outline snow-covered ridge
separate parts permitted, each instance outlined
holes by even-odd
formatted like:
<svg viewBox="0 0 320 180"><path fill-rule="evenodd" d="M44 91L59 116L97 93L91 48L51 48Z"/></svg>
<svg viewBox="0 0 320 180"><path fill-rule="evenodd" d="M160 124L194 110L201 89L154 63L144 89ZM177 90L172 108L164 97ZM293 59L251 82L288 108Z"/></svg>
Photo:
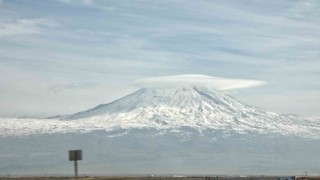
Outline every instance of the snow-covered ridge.
<svg viewBox="0 0 320 180"><path fill-rule="evenodd" d="M48 133L83 133L98 130L103 130L110 131L118 129L147 128L160 129L177 129L183 127L188 127L197 129L200 131L208 129L215 130L220 130L228 132L269 134L273 133L285 135L293 135L310 138L320 138L320 124L316 121L302 120L296 117L276 114L262 111L256 108L246 105L231 97L206 87L194 87L161 88L155 88L141 89L129 95L108 104L102 104L92 109L74 114L69 116L65 116L60 119L9 119L11 118L0 119L0 136L20 135L24 135Z"/></svg>

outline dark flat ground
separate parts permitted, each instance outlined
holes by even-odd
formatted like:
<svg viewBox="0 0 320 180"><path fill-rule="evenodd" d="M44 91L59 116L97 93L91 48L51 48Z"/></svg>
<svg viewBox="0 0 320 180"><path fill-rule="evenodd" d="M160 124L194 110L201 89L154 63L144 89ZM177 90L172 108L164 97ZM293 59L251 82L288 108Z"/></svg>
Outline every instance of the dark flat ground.
<svg viewBox="0 0 320 180"><path fill-rule="evenodd" d="M218 177L213 177L209 178L203 177L80 177L77 179L82 180L213 180L218 179L216 180L222 179L220 180L227 179L228 178ZM15 179L22 180L72 180L75 178L71 177L0 177L0 180L11 180ZM269 178L266 178L266 180L269 179L271 179ZM277 179L275 178L271 178L272 179Z"/></svg>
<svg viewBox="0 0 320 180"><path fill-rule="evenodd" d="M257 180L275 180L278 178L276 177L223 177L218 176L214 177L79 177L79 180ZM71 177L0 177L0 180L11 180L15 179L20 180L72 180L75 178ZM310 178L308 179L316 180L320 180L320 178L314 179L316 178ZM285 178L282 179L285 180Z"/></svg>

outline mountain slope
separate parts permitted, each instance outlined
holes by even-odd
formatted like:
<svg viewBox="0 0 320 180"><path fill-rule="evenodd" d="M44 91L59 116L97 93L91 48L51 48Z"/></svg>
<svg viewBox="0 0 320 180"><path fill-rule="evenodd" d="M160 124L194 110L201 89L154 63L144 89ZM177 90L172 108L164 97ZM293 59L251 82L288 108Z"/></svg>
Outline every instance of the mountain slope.
<svg viewBox="0 0 320 180"><path fill-rule="evenodd" d="M16 135L46 133L78 133L89 132L97 130L103 130L110 131L120 129L144 128L161 130L176 129L183 127L188 127L193 128L199 131L210 130L221 130L227 133L233 132L243 134L251 133L266 134L274 133L286 135L290 134L305 137L318 138L320 127L319 123L312 121L302 120L294 116L265 112L256 108L246 105L231 97L209 88L197 86L189 86L191 87L157 88L141 89L127 96L108 104L103 104L89 110L81 112L68 116L64 116L60 119L1 119L0 124L1 135Z"/></svg>
<svg viewBox="0 0 320 180"><path fill-rule="evenodd" d="M68 163L66 156L69 149L83 149L85 158L81 162L81 172L97 174L105 173L178 174L283 174L297 174L306 170L312 174L319 174L320 160L318 150L320 146L320 126L317 120L300 119L296 116L271 113L246 105L233 98L206 87L195 86L193 87L186 87L142 89L111 103L100 105L92 109L67 116L58 116L52 119L36 119L32 118L14 119L0 119L0 144L5 144L0 150L0 175L9 173L42 174L47 171L58 174L72 172L72 164Z"/></svg>
<svg viewBox="0 0 320 180"><path fill-rule="evenodd" d="M271 133L292 134L298 134L307 131L315 133L319 128L307 127L301 123L305 123L295 117L287 115L281 115L274 113L265 112L253 107L246 105L231 97L206 87L194 87L166 88L142 89L134 93L109 104L101 105L89 110L74 114L65 119L86 119L87 122L104 121L111 126L118 126L122 128L141 128L145 127L162 129L184 127L192 127L200 130L205 129L210 129L232 131L236 131L240 133L244 133L253 131L264 134Z"/></svg>

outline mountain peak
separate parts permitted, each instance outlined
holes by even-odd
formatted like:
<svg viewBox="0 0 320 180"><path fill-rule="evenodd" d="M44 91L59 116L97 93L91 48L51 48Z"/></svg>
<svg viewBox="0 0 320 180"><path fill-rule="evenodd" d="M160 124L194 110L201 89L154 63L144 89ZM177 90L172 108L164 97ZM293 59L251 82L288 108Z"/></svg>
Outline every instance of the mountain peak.
<svg viewBox="0 0 320 180"><path fill-rule="evenodd" d="M102 126L111 129L119 128L123 129L142 128L169 129L174 129L182 127L188 127L197 129L201 131L206 129L210 129L214 131L219 130L226 132L230 132L234 131L238 133L245 133L256 132L264 134L272 133L289 134L294 132L301 133L301 121L293 117L263 111L259 109L245 104L239 101L234 98L208 87L202 86L196 86L188 86L153 88L142 88L131 94L108 104L102 104L92 109L74 114L65 118L68 120L77 120L78 123L81 122L96 124L103 124Z"/></svg>
<svg viewBox="0 0 320 180"><path fill-rule="evenodd" d="M183 110L184 109L191 109L198 108L202 106L205 106L210 109L214 108L218 108L218 106L228 106L231 104L240 104L238 101L211 88L203 86L187 85L183 85L185 86L174 87L144 88L140 89L133 93L115 101L108 104L102 104L92 109L75 114L68 117L68 119L77 119L103 115L104 114L116 114L120 112L129 112L135 109L151 109L155 110L158 108L171 108Z"/></svg>
<svg viewBox="0 0 320 180"><path fill-rule="evenodd" d="M284 122L289 118L273 113L265 112L253 107L244 104L233 98L208 87L200 86L183 86L171 88L143 88L129 95L108 104L102 104L92 109L74 114L65 119L76 120L94 121L98 120L112 126L124 128L137 128L144 127L161 129L164 128L191 127L199 129L210 129L247 131L260 131L267 128L268 130L277 128L272 124L277 124L278 119Z"/></svg>
<svg viewBox="0 0 320 180"><path fill-rule="evenodd" d="M255 132L261 134L277 133L278 134L292 134L306 137L320 137L318 129L320 125L313 121L302 121L297 117L266 112L238 101L234 98L208 87L202 86L179 86L181 87L144 88L110 103L98 105L94 108L68 116L58 117L54 119L6 119L1 121L1 126L4 134L31 134L36 132L49 133L74 132L88 132L96 130L102 130L111 131L119 129L144 129L173 130L185 127L191 128L200 131L204 130L242 133L242 134Z"/></svg>

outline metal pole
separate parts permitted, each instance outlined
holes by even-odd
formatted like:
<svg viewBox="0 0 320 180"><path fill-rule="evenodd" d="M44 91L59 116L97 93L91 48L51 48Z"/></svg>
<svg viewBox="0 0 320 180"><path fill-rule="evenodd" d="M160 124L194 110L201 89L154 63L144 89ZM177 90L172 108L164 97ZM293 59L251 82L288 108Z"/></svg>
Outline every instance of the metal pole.
<svg viewBox="0 0 320 180"><path fill-rule="evenodd" d="M78 169L77 160L75 160L74 163L75 179L76 180L78 180Z"/></svg>

